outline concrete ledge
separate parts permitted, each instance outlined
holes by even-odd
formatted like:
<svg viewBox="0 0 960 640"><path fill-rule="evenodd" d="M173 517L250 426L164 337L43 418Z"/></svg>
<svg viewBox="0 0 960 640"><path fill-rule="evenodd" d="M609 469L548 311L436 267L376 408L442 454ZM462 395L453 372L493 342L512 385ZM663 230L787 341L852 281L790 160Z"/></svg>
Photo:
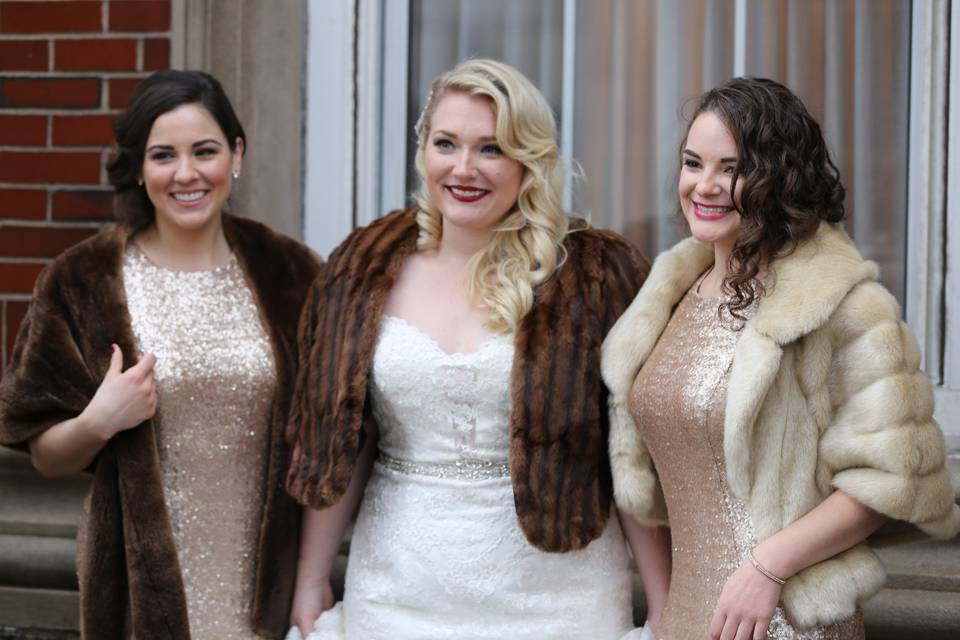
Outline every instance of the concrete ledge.
<svg viewBox="0 0 960 640"><path fill-rule="evenodd" d="M53 479L43 477L30 465L28 456L4 448L0 453L0 534L45 536L75 538L82 510L83 501L88 489L90 478L89 473Z"/></svg>
<svg viewBox="0 0 960 640"><path fill-rule="evenodd" d="M79 594L73 591L0 586L0 619L5 626L51 630L79 631Z"/></svg>
<svg viewBox="0 0 960 640"><path fill-rule="evenodd" d="M0 626L0 640L79 640L79 634L74 631L51 631L33 628L21 628L4 626Z"/></svg>
<svg viewBox="0 0 960 640"><path fill-rule="evenodd" d="M0 535L0 584L8 586L76 590L78 586L75 565L76 544L73 538L42 537L13 535Z"/></svg>
<svg viewBox="0 0 960 640"><path fill-rule="evenodd" d="M960 637L960 593L948 592L933 592L924 590L884 589L877 596L866 603L864 609L868 640L955 640Z"/></svg>
<svg viewBox="0 0 960 640"><path fill-rule="evenodd" d="M960 537L947 541L922 540L917 542L875 549L888 571L887 589L899 590L948 591L960 594ZM960 608L955 614L960 621Z"/></svg>

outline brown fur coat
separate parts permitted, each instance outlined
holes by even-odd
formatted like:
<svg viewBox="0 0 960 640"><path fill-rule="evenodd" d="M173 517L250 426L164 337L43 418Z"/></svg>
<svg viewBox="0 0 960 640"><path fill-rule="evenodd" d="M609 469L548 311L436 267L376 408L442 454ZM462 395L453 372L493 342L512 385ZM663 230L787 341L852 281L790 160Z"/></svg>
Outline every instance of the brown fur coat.
<svg viewBox="0 0 960 640"><path fill-rule="evenodd" d="M648 272L648 264L636 250L614 233L590 229L578 221L565 241L568 259L553 277L536 288L534 305L517 332L512 372L509 462L518 519L530 543L544 550L559 552L582 548L602 533L608 516L612 490L606 450L608 427L606 393L600 378L600 349L604 336L636 292ZM384 304L406 256L415 251L418 232L413 209L391 214L352 234L331 256L326 269L313 288L301 322L301 364L288 433L295 452L286 486L300 502L319 508L335 503L346 491L362 441L363 421L370 413L367 384Z"/></svg>
<svg viewBox="0 0 960 640"><path fill-rule="evenodd" d="M842 229L823 223L816 234L770 266L776 279L739 335L730 374L725 409L723 453L730 487L748 508L758 540L763 540L805 515L837 488L882 514L910 523L931 536L949 539L960 529L960 515L945 467L943 435L933 418L933 392L929 381L919 368L920 352L893 296L876 282L877 266L863 259ZM610 451L617 505L642 522L666 524L667 516L654 465L629 411L630 391L636 376L666 326L678 301L713 261L713 248L690 238L660 255L640 293L607 337L603 347L603 375L612 395ZM884 570L874 553L863 543L791 576L781 594L788 618L799 628L850 618L856 606L883 586Z"/></svg>
<svg viewBox="0 0 960 640"><path fill-rule="evenodd" d="M151 421L116 435L97 456L78 543L82 635L89 640L112 640L124 637L127 617L138 640L183 640L190 637L184 591L164 499L155 430ZM107 230L65 252L39 276L30 310L20 330L9 367L0 383L0 444L21 445L51 426L79 414L88 404L108 368L113 342L121 348L130 367L137 346L125 302L122 266L128 231L120 227ZM251 627L264 636L281 638L286 631L295 573L300 509L282 488L289 452L283 434L298 359L296 333L297 320L309 286L320 266L309 249L252 221L224 216L224 228L228 241L248 279L273 348L277 375L276 393L273 404L263 520L261 524Z"/></svg>

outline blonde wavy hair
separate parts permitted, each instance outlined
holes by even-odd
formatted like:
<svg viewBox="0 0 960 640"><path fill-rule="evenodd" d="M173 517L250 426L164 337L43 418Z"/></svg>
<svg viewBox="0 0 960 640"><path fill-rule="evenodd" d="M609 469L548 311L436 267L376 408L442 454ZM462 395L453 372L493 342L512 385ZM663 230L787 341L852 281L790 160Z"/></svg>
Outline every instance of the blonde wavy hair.
<svg viewBox="0 0 960 640"><path fill-rule="evenodd" d="M489 59L470 59L432 81L423 111L415 126L418 142L415 164L422 182L414 197L419 208L416 219L419 227L418 248L422 250L438 247L443 231L442 214L430 197L425 178L425 154L432 116L443 96L452 91L490 98L496 119L496 140L504 155L519 162L524 169L517 201L505 216L488 245L472 257L467 266L467 287L471 299L480 302L492 312L487 327L498 332L515 332L534 303L534 287L550 278L567 257L562 243L569 229L569 218L562 209L561 200L565 176L556 139L556 126L552 110L541 92L523 75L511 66Z"/></svg>

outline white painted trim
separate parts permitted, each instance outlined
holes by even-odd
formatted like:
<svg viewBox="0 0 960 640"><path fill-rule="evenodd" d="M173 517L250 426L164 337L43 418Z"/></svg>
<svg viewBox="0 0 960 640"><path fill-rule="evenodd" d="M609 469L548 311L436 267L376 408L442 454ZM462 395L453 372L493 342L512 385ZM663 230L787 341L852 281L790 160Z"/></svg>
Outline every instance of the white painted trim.
<svg viewBox="0 0 960 640"><path fill-rule="evenodd" d="M384 0L359 0L359 22L358 26L356 96L357 105L356 184L356 214L354 222L358 224L366 224L381 213L381 168L382 164L381 143L381 110Z"/></svg>
<svg viewBox="0 0 960 640"><path fill-rule="evenodd" d="M733 76L737 77L745 75L746 47L746 23L747 9L746 0L735 0L734 15L734 63Z"/></svg>
<svg viewBox="0 0 960 640"><path fill-rule="evenodd" d="M908 171L907 279L905 300L907 321L915 333L923 352L923 367L938 385L942 375L942 340L941 321L943 314L941 291L943 286L943 237L945 148L942 133L946 125L945 110L949 33L946 21L950 0L932 0L928 2L913 2L912 9L910 109Z"/></svg>
<svg viewBox="0 0 960 640"><path fill-rule="evenodd" d="M935 412L934 416L944 433L948 452L960 452L960 390L948 389L937 387L934 392L935 406Z"/></svg>
<svg viewBox="0 0 960 640"><path fill-rule="evenodd" d="M409 37L410 27L410 0L383 0L381 81L382 85L380 145L380 201L375 211L367 212L362 210L358 212L357 224L366 224L387 211L406 206L408 199L406 177L408 143L412 138L412 132L408 124L408 84L410 49Z"/></svg>
<svg viewBox="0 0 960 640"><path fill-rule="evenodd" d="M563 7L562 73L561 98L560 150L563 163L573 172L574 168L573 150L574 140L575 108L575 58L576 22L577 0L564 0ZM570 212L573 205L573 182L571 174L565 184L562 200L562 206L564 210Z"/></svg>
<svg viewBox="0 0 960 640"><path fill-rule="evenodd" d="M943 375L944 386L960 394L960 6L956 2L951 9L951 32L957 39L950 48L950 59L948 136L946 225L947 244L946 251L947 259L945 289L945 327ZM960 439L960 399L958 405L951 418Z"/></svg>
<svg viewBox="0 0 960 640"><path fill-rule="evenodd" d="M355 0L326 0L307 3L307 36L305 141L304 242L325 257L353 229L354 195L354 40Z"/></svg>
<svg viewBox="0 0 960 640"><path fill-rule="evenodd" d="M410 137L407 122L407 107L409 44L409 0L356 0L359 13L357 29L356 66L356 143L354 195L355 199L351 227L366 225L390 210L405 206L407 198L406 171L407 142Z"/></svg>

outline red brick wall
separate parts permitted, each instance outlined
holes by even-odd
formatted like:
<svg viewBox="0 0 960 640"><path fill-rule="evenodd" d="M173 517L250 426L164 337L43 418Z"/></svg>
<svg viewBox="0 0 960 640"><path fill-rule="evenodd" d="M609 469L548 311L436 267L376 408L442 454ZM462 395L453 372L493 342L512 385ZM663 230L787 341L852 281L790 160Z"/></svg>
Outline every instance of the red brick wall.
<svg viewBox="0 0 960 640"><path fill-rule="evenodd" d="M103 167L112 143L111 122L117 111L125 106L137 82L154 70L170 67L170 0L0 0L0 337L0 357L5 368L16 332L25 313L35 278L44 265L63 250L89 236L111 217L112 196Z"/></svg>

